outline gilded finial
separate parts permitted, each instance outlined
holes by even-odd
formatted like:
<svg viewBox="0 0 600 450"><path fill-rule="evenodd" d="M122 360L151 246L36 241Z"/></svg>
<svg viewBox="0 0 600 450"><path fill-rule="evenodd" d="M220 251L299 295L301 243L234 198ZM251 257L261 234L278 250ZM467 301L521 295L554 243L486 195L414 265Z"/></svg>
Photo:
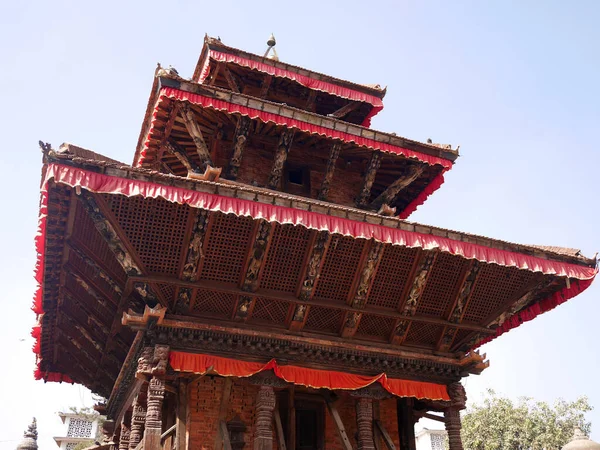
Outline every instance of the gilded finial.
<svg viewBox="0 0 600 450"><path fill-rule="evenodd" d="M279 59L275 48L276 42L275 36L272 32L267 42L268 47L265 53L264 52L264 57L266 58L272 50L271 60L272 59L276 61L279 61Z"/></svg>

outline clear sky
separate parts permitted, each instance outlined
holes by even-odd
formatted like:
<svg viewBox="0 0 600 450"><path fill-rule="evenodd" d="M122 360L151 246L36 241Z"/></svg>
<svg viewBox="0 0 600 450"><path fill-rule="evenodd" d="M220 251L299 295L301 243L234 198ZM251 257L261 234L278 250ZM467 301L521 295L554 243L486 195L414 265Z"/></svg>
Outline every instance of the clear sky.
<svg viewBox="0 0 600 450"><path fill-rule="evenodd" d="M220 36L224 43L258 53L264 52L269 34L275 32L279 57L285 61L356 82L388 85L385 108L373 121L373 127L415 139L461 145L461 155L445 184L410 219L511 241L581 248L588 257L600 249L598 185L600 104L600 1L397 1L207 2L74 2L36 0L27 2L4 2L0 8L0 90L4 106L0 111L3 148L0 154L2 205L0 277L2 363L0 373L0 450L14 449L33 414L38 418L41 450L53 449L52 437L62 430L54 412L91 401L83 388L34 381L30 331L35 315L30 311L35 257L33 242L37 222L41 155L36 142L41 139L57 146L67 141L131 163L157 62L176 67L185 78L191 76L206 33ZM594 424L592 436L600 441L600 358L598 352L599 281L581 296L484 347L492 366L481 375L464 381L471 400L488 386L514 398L523 395L551 401L560 396L570 400L585 393L597 410L588 415Z"/></svg>

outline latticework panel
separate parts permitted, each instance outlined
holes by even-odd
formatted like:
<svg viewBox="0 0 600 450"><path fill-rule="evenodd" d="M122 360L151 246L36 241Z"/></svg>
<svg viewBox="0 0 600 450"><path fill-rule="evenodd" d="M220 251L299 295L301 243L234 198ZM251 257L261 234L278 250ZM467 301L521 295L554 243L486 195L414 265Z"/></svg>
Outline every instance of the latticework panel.
<svg viewBox="0 0 600 450"><path fill-rule="evenodd" d="M463 320L479 323L485 319L498 308L505 304L509 300L515 301L524 294L527 288L532 282L536 275L532 271L522 270L511 267L500 266L493 264L487 264L482 267Z"/></svg>
<svg viewBox="0 0 600 450"><path fill-rule="evenodd" d="M364 314L362 316L356 333L360 335L370 336L387 339L391 333L395 323L395 319L376 315Z"/></svg>
<svg viewBox="0 0 600 450"><path fill-rule="evenodd" d="M125 273L123 269L119 264L105 241L97 230L93 222L89 217L81 205L78 204L75 214L75 222L78 226L74 227L72 237L88 257L93 257L94 260L99 261L104 265L117 280L123 282L125 279Z"/></svg>
<svg viewBox="0 0 600 450"><path fill-rule="evenodd" d="M121 228L136 251L147 271L152 274L178 275L182 248L184 241L190 208L176 203L148 198L137 197L129 197L118 195L105 195L104 197L109 205Z"/></svg>
<svg viewBox="0 0 600 450"><path fill-rule="evenodd" d="M462 329L457 331L454 340L452 344L452 348L453 347L457 345L466 338L473 334L474 334L474 332L470 330L466 330Z"/></svg>
<svg viewBox="0 0 600 450"><path fill-rule="evenodd" d="M440 325L417 322L412 322L408 334L404 343L411 345L430 346L436 346L439 339L444 328L444 327Z"/></svg>
<svg viewBox="0 0 600 450"><path fill-rule="evenodd" d="M306 323L304 328L323 332L337 333L339 331L342 318L342 311L340 310L316 306L311 306Z"/></svg>
<svg viewBox="0 0 600 450"><path fill-rule="evenodd" d="M348 237L342 237L335 235L332 239L324 261L320 276L315 292L315 298L327 299L346 302L352 283L355 274L358 268L362 251L366 241L362 239L356 239Z"/></svg>
<svg viewBox="0 0 600 450"><path fill-rule="evenodd" d="M220 318L228 319L232 316L235 305L235 298L233 294L226 293L209 290L199 289L195 297L191 309L191 313L197 315L203 315L214 316Z"/></svg>
<svg viewBox="0 0 600 450"><path fill-rule="evenodd" d="M463 258L444 253L440 253L436 260L422 296L418 303L417 310L418 315L430 316L443 318L447 311L454 302L462 280L463 270L470 262Z"/></svg>
<svg viewBox="0 0 600 450"><path fill-rule="evenodd" d="M67 437L89 438L91 437L92 429L93 422L88 420L74 418L70 418L67 433Z"/></svg>
<svg viewBox="0 0 600 450"><path fill-rule="evenodd" d="M158 283L157 286L164 299L169 303L167 304L173 304L174 299L174 295L175 289L173 285L164 283Z"/></svg>
<svg viewBox="0 0 600 450"><path fill-rule="evenodd" d="M231 214L227 215L215 212L208 241L206 245L205 258L202 268L201 277L203 279L234 283L239 283L240 273L243 268L252 231L252 219Z"/></svg>
<svg viewBox="0 0 600 450"><path fill-rule="evenodd" d="M418 250L399 246L386 246L386 248L377 271L368 299L368 304L391 309L397 309L402 299L401 297L409 276Z"/></svg>
<svg viewBox="0 0 600 450"><path fill-rule="evenodd" d="M297 289L308 244L310 231L302 226L284 225L276 224L269 251L266 258L265 265L261 278L261 287L285 292L294 293Z"/></svg>
<svg viewBox="0 0 600 450"><path fill-rule="evenodd" d="M285 321L290 307L290 303L283 301L261 298L257 298L254 307L250 321L259 322L267 322L270 324L278 326L286 326Z"/></svg>

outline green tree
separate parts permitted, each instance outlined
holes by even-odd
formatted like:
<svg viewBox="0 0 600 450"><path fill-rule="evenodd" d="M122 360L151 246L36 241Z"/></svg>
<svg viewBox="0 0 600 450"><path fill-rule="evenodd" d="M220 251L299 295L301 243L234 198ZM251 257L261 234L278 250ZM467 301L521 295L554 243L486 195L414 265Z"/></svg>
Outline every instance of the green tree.
<svg viewBox="0 0 600 450"><path fill-rule="evenodd" d="M576 426L580 428L589 435L591 423L586 421L585 413L592 410L586 397L582 397L573 402L568 402L559 398L552 406L544 402L535 401L530 398L521 398L516 402L498 395L492 390L488 390L482 402L471 406L467 410L462 420L462 436L465 450L546 450L561 449L570 439Z"/></svg>

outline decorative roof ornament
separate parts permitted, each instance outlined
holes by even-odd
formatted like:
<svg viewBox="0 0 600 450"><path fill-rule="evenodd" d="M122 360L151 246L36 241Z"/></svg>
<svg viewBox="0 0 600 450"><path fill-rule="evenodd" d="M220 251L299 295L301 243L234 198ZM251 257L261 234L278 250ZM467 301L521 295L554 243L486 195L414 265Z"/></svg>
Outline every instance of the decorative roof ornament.
<svg viewBox="0 0 600 450"><path fill-rule="evenodd" d="M600 450L600 444L590 440L588 436L578 427L575 427L574 433L572 439L568 444L564 446L562 450Z"/></svg>
<svg viewBox="0 0 600 450"><path fill-rule="evenodd" d="M28 427L27 431L24 432L24 436L22 440L18 446L17 445L17 450L37 450L38 448L37 439L38 435L36 418L34 417L31 424Z"/></svg>
<svg viewBox="0 0 600 450"><path fill-rule="evenodd" d="M267 43L268 47L264 55L265 58L267 58L272 49L272 54L270 58L275 61L279 61L279 58L277 52L275 48L276 42L276 40L273 33L271 33L271 35L268 40Z"/></svg>

